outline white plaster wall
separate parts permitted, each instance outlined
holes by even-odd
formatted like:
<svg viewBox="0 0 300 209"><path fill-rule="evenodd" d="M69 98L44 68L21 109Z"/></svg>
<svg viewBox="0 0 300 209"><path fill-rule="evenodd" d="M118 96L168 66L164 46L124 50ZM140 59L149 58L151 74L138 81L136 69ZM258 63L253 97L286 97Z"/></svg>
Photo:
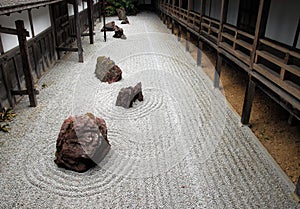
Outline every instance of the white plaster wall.
<svg viewBox="0 0 300 209"><path fill-rule="evenodd" d="M198 0L193 0L192 10L193 10L200 13L201 11L201 2Z"/></svg>
<svg viewBox="0 0 300 209"><path fill-rule="evenodd" d="M205 15L215 19L219 19L220 18L221 6L222 0L209 0L205 1ZM210 5L211 3L211 7L210 9ZM210 15L209 13L210 11Z"/></svg>
<svg viewBox="0 0 300 209"><path fill-rule="evenodd" d="M211 4L211 13L210 17L215 18L213 19L218 19L218 20L220 19L221 7L222 0L210 0L212 1Z"/></svg>
<svg viewBox="0 0 300 209"><path fill-rule="evenodd" d="M49 11L49 7L48 6L46 7L41 7L38 9L31 9L32 15L34 30L35 35L37 35L48 28L51 27L51 23Z"/></svg>
<svg viewBox="0 0 300 209"><path fill-rule="evenodd" d="M286 1L278 0L272 0L271 2L268 20L267 23L266 31L265 36L269 38L277 41L292 46L295 35L299 18L300 10L300 1L298 0L284 0ZM298 49L299 47L299 39L298 41Z"/></svg>
<svg viewBox="0 0 300 209"><path fill-rule="evenodd" d="M205 3L205 15L208 16L209 16L210 5L210 1L212 0L206 0Z"/></svg>
<svg viewBox="0 0 300 209"><path fill-rule="evenodd" d="M227 19L227 23L228 23L235 26L237 25L238 12L239 8L239 0L229 0L228 5Z"/></svg>
<svg viewBox="0 0 300 209"><path fill-rule="evenodd" d="M15 29L16 28L15 23L16 20L22 20L24 21L25 29L30 32L30 37L26 38L29 39L31 36L31 32L29 20L27 11L24 11L20 13L13 13L9 16L0 16L0 25L3 25L1 26ZM17 46L18 46L18 40L16 35L10 35L1 33L1 36L3 44L4 52L5 52Z"/></svg>

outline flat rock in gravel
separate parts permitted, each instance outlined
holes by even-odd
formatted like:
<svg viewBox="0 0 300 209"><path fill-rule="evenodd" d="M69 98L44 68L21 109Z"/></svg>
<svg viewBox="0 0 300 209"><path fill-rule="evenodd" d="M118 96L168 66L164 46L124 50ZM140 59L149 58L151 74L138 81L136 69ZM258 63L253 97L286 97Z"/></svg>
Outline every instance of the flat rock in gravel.
<svg viewBox="0 0 300 209"><path fill-rule="evenodd" d="M129 24L129 21L127 17L123 20L122 20L121 24Z"/></svg>
<svg viewBox="0 0 300 209"><path fill-rule="evenodd" d="M121 106L127 109L131 107L132 107L133 102L137 101L135 100L142 101L143 101L142 86L140 81L135 87L129 86L131 87L123 88L122 88L119 92L116 103L116 106Z"/></svg>
<svg viewBox="0 0 300 209"><path fill-rule="evenodd" d="M106 23L104 27L103 26L101 30L103 33L105 27L106 32L107 31L115 31L115 28L116 26L114 21L110 21L112 22L108 22L107 25Z"/></svg>
<svg viewBox="0 0 300 209"><path fill-rule="evenodd" d="M102 82L108 82L109 84L115 82L116 82L122 79L122 72L120 68L116 65L115 66L115 62L113 61L108 57L103 56L99 56L97 59L97 62L95 72L97 78Z"/></svg>
<svg viewBox="0 0 300 209"><path fill-rule="evenodd" d="M105 121L103 119L96 117L90 113L86 113L88 114L77 116L71 116L64 121L61 127L59 135L57 141L56 145L55 162L59 167L61 167L78 172L84 172L93 167L98 163L100 163L109 151L111 147L107 138L107 129Z"/></svg>

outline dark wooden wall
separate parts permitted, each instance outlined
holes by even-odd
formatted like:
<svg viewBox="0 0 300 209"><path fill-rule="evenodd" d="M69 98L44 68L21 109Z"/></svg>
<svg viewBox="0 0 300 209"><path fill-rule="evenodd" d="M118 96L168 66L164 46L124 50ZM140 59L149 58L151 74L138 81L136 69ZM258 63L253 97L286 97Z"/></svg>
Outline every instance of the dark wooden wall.
<svg viewBox="0 0 300 209"><path fill-rule="evenodd" d="M25 89L24 72L23 74L22 62L19 48L17 47L0 56L0 58L2 61L0 67L1 72L0 75L0 101L2 107L6 106L14 106L18 100L18 96L11 96L10 90L20 90ZM28 42L28 46L30 55L30 59L32 70L32 74L36 82L40 78L47 69L54 63L56 59L55 50L55 46L53 40L53 34L51 28L49 28L34 38L30 39Z"/></svg>
<svg viewBox="0 0 300 209"><path fill-rule="evenodd" d="M25 89L24 72L23 74L22 64L19 47L17 47L5 53L0 56L0 108L5 107L13 107L17 103L21 96L12 96L10 92L13 90L20 90ZM30 55L30 59L32 68L32 74L36 83L46 71L50 69L57 60L56 45L52 26L28 41L28 46ZM69 28L67 29L71 33L66 33L64 38L75 42L75 38L70 36L75 33L74 17L72 15L69 19ZM80 14L80 18L81 28L82 32L87 29L88 25L87 11L85 8ZM94 10L94 17L99 17L98 7L99 6L95 5Z"/></svg>

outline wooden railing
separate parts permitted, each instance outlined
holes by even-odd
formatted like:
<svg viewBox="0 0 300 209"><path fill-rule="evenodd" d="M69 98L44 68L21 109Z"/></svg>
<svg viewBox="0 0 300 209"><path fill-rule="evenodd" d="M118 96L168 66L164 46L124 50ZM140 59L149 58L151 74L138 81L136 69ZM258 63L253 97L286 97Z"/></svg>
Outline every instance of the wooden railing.
<svg viewBox="0 0 300 209"><path fill-rule="evenodd" d="M207 17L203 16L202 18L201 27L201 34L207 37L216 44L217 44L218 38L218 34L220 30L220 23L217 21Z"/></svg>
<svg viewBox="0 0 300 209"><path fill-rule="evenodd" d="M220 25L220 22L209 17L171 5L166 4L162 4L161 9L162 13L166 14L182 26L211 45L211 46L227 56L240 66L270 90L278 97L276 98L270 96L285 107L285 102L293 106L285 109L296 109L300 112L300 53L286 48L265 39L259 39L258 47L256 48L255 39L254 35L247 33L227 24ZM251 59L255 54L255 60Z"/></svg>
<svg viewBox="0 0 300 209"><path fill-rule="evenodd" d="M300 100L300 53L290 50L286 48L273 43L273 42L264 39L260 39L259 42L260 45L258 50L256 50L256 54L255 59L253 66L254 71L258 72L262 76L270 81L277 86L278 86L294 97L298 100Z"/></svg>
<svg viewBox="0 0 300 209"><path fill-rule="evenodd" d="M253 46L254 36L238 29L225 24L224 23L221 35L221 40L219 44L221 48L222 48L234 55L249 66L250 66L250 58L253 51Z"/></svg>

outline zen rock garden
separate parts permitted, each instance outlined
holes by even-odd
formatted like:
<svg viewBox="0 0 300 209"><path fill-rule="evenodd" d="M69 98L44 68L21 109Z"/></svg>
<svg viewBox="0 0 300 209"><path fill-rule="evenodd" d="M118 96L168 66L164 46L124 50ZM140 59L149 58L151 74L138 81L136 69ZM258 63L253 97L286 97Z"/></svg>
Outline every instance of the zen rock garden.
<svg viewBox="0 0 300 209"><path fill-rule="evenodd" d="M125 37L123 29L116 25L114 21L112 21L106 24L105 25L101 30L103 32L104 30L109 31L113 31L116 33L112 36L115 38L117 38L126 39L126 35Z"/></svg>
<svg viewBox="0 0 300 209"><path fill-rule="evenodd" d="M110 150L110 146L109 142L107 138L107 128L104 119L99 118L90 113L86 113L88 114L77 116L71 116L64 121L61 127L57 141L56 145L55 162L59 167L61 167L78 172L84 172L93 167L103 159Z"/></svg>
<svg viewBox="0 0 300 209"><path fill-rule="evenodd" d="M71 116L64 120L57 139L55 156L56 158L54 161L58 166L67 169L78 172L84 172L95 166L102 161L109 151L110 149L110 145L107 136L107 127L104 119L95 116L91 113L86 113L85 115ZM97 78L102 82L106 82L111 83L116 82L122 79L122 71L110 58L103 56L98 56L95 72ZM142 86L140 81L136 86L132 87L122 88L117 97L116 106L120 106L127 109L131 107L136 100L143 101Z"/></svg>

